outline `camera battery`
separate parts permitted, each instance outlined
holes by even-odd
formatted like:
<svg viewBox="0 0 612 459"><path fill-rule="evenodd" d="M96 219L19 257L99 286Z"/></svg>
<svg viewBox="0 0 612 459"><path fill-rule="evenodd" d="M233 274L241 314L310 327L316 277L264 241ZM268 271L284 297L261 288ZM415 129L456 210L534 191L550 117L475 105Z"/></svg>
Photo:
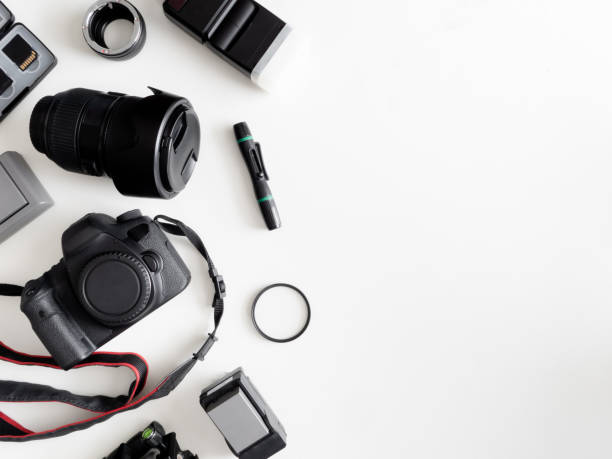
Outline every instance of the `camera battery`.
<svg viewBox="0 0 612 459"><path fill-rule="evenodd" d="M0 243L28 224L53 205L53 201L34 174L21 155L15 152L7 152L0 155Z"/></svg>
<svg viewBox="0 0 612 459"><path fill-rule="evenodd" d="M21 23L13 24L14 18L12 14L4 4L0 1L0 121L9 114L12 109L41 81L56 64L56 58L40 40L26 27Z"/></svg>
<svg viewBox="0 0 612 459"><path fill-rule="evenodd" d="M200 398L200 403L223 436L234 455L242 459L267 459L285 448L287 435L282 425L274 413L264 400L250 380L240 368L203 391Z"/></svg>

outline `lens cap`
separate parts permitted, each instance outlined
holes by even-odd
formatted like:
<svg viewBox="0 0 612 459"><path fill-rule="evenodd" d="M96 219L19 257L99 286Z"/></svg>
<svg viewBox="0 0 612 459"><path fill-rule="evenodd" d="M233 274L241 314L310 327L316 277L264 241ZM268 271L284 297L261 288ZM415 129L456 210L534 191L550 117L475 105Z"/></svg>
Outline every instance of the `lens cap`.
<svg viewBox="0 0 612 459"><path fill-rule="evenodd" d="M200 140L200 131L198 118L193 110L182 104L173 111L164 130L160 155L160 167L161 179L166 189L174 193L179 192L184 189L192 174L197 163Z"/></svg>
<svg viewBox="0 0 612 459"><path fill-rule="evenodd" d="M108 133L106 164L108 168L108 174L113 178L115 185L120 192L127 195L157 197L165 199L171 199L184 189L192 174L198 159L201 134L199 120L190 102L186 99L151 87L153 94L142 99L130 97L126 98L114 111L115 120L111 122ZM126 130L127 125L140 134L135 142L132 130Z"/></svg>
<svg viewBox="0 0 612 459"><path fill-rule="evenodd" d="M83 303L90 314L101 322L108 325L127 325L138 319L141 313L146 309L151 295L152 285L150 276L145 266L137 259L131 255L118 252L110 252L95 258L87 264L82 272L79 289L79 294Z"/></svg>

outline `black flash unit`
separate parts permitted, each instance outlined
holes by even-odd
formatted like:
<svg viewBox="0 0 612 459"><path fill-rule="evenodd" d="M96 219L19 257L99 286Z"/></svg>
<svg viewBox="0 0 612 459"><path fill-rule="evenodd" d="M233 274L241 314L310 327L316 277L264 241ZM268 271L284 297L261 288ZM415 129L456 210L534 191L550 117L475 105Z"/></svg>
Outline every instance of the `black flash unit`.
<svg viewBox="0 0 612 459"><path fill-rule="evenodd" d="M256 83L260 84L264 73L268 73L271 62L281 59L275 55L291 32L291 27L256 1L248 0L165 0L163 7L168 18L193 37L213 50Z"/></svg>
<svg viewBox="0 0 612 459"><path fill-rule="evenodd" d="M240 368L203 391L200 398L200 403L223 436L234 455L242 459L267 459L285 448L287 435L282 425L274 413L264 400L250 380Z"/></svg>

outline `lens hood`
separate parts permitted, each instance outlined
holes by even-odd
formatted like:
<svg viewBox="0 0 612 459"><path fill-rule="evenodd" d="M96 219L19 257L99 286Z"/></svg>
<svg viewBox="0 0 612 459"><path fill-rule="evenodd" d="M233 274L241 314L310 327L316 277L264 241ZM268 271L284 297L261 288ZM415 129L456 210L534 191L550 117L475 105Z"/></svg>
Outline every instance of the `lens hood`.
<svg viewBox="0 0 612 459"><path fill-rule="evenodd" d="M156 196L166 199L172 198L184 189L192 174L198 159L200 142L200 128L197 116L191 105L186 99L151 88L154 95L141 99L129 97L117 104L108 126L105 165L106 173L112 178L117 189L123 194L137 196Z"/></svg>

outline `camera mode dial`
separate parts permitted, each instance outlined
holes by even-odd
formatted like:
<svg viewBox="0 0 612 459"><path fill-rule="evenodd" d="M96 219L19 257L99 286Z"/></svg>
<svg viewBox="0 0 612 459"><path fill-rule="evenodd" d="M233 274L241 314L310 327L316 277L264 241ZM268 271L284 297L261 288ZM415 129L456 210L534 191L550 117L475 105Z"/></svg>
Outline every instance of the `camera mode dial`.
<svg viewBox="0 0 612 459"><path fill-rule="evenodd" d="M81 272L78 292L82 304L92 316L104 324L113 326L128 325L140 319L142 313L146 310L152 295L152 281L150 273L146 266L138 259L130 254L118 252L109 252L92 259Z"/></svg>

